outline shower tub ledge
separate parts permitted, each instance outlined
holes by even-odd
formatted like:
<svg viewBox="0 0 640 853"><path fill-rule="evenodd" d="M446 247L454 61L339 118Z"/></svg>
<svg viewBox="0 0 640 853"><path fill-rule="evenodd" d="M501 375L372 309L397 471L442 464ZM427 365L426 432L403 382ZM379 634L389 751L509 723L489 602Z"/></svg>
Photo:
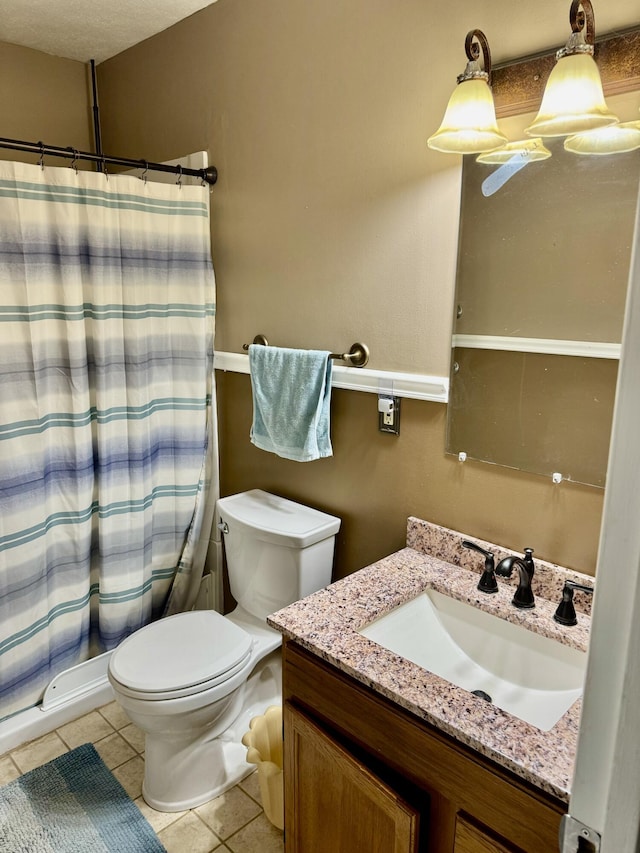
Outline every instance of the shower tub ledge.
<svg viewBox="0 0 640 853"><path fill-rule="evenodd" d="M107 676L108 663L112 652L108 651L89 660L68 669L54 677L45 690L41 704L13 715L0 723L0 755L19 746L24 743L46 734L67 723L114 699L114 694Z"/></svg>

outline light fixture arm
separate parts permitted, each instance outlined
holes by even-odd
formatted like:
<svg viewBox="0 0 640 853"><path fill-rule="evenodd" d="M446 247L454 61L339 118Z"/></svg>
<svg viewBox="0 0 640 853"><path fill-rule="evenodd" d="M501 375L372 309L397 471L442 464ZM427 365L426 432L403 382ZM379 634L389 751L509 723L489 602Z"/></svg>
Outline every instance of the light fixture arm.
<svg viewBox="0 0 640 853"><path fill-rule="evenodd" d="M486 80L489 85L491 85L491 56L488 41L484 33L478 29L473 29L467 33L465 41L465 49L466 55L469 61L464 73L457 78L459 83L465 80L481 78ZM482 51L482 70L478 62Z"/></svg>
<svg viewBox="0 0 640 853"><path fill-rule="evenodd" d="M592 3L588 0L572 0L569 16L572 33L565 47L561 48L556 54L556 60L577 54L585 54L594 55L595 33L595 18Z"/></svg>
<svg viewBox="0 0 640 853"><path fill-rule="evenodd" d="M581 31L586 27L585 40L587 44L595 45L595 18L593 8L590 0L572 0L570 11L570 21L572 32L577 33Z"/></svg>

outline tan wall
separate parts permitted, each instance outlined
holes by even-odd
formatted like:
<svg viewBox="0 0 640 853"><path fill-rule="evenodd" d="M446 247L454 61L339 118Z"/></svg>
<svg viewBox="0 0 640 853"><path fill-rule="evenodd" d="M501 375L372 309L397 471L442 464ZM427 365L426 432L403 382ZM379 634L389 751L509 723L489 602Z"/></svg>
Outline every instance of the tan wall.
<svg viewBox="0 0 640 853"><path fill-rule="evenodd" d="M51 56L42 52L0 42L0 96L1 136L30 142L39 141L64 147L70 146L82 150L91 150L93 145L92 124L86 66L82 63ZM0 158L34 160L31 156L0 149ZM51 158L46 161L52 165L63 165L65 161Z"/></svg>
<svg viewBox="0 0 640 853"><path fill-rule="evenodd" d="M218 287L217 349L237 352L260 331L276 345L344 350L357 339L370 345L372 368L447 375L456 255L460 160L428 151L425 140L437 126L456 77L464 68L464 38L468 29L479 26L488 34L496 61L558 45L568 36L568 10L554 0L541 0L532 18L530 7L507 0L441 3L430 0L221 0L203 11L98 67L105 151L161 161L206 148L221 177L212 194L213 248ZM602 503L602 490L563 483L560 488L541 478L486 465L460 464L444 455L444 405L404 400L400 437L378 434L375 396L354 392L334 391L332 411L334 458L304 465L283 460L249 445L251 402L248 376L219 375L222 493L260 486L339 514L343 519L336 572L342 576L402 546L407 515L413 514L519 549L530 545L542 557L589 572L594 572ZM629 0L611 0L598 14L601 31L633 23Z"/></svg>
<svg viewBox="0 0 640 853"><path fill-rule="evenodd" d="M405 399L401 404L401 434L398 438L378 432L375 395L337 390L332 394L332 432L334 457L310 463L295 463L256 449L248 440L252 411L249 376L230 373L217 373L221 423L221 480L225 494L257 487L310 504L343 518L338 540L336 576L342 576L404 546L406 518L412 514L517 549L532 546L540 557L593 572L600 525L601 490L566 484L552 489L545 479L490 465L461 463L444 453L446 406Z"/></svg>

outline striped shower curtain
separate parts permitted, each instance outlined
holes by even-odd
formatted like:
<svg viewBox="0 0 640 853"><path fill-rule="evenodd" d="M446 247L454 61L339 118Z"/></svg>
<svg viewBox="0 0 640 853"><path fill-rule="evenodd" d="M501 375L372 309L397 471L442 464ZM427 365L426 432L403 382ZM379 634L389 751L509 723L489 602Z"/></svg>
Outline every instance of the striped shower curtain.
<svg viewBox="0 0 640 853"><path fill-rule="evenodd" d="M48 680L64 669L112 647L130 633L165 612L181 610L186 599L200 542L208 538L206 488L210 478L214 288L209 235L208 188L146 183L138 178L0 162L0 719L39 702Z"/></svg>

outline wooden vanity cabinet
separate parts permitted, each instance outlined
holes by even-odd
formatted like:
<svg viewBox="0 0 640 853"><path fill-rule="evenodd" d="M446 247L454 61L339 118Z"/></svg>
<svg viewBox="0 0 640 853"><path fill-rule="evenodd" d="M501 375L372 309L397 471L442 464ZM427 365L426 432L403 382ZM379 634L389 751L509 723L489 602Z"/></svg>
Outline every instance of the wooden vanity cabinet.
<svg viewBox="0 0 640 853"><path fill-rule="evenodd" d="M459 743L290 641L285 641L283 651L285 826L285 853L519 853L557 853L558 829L566 805Z"/></svg>
<svg viewBox="0 0 640 853"><path fill-rule="evenodd" d="M286 704L284 711L284 722L290 758L287 764L291 792L295 799L287 829L287 849L316 853L345 850L351 853L418 853L419 812L401 798L395 790L291 704Z"/></svg>

